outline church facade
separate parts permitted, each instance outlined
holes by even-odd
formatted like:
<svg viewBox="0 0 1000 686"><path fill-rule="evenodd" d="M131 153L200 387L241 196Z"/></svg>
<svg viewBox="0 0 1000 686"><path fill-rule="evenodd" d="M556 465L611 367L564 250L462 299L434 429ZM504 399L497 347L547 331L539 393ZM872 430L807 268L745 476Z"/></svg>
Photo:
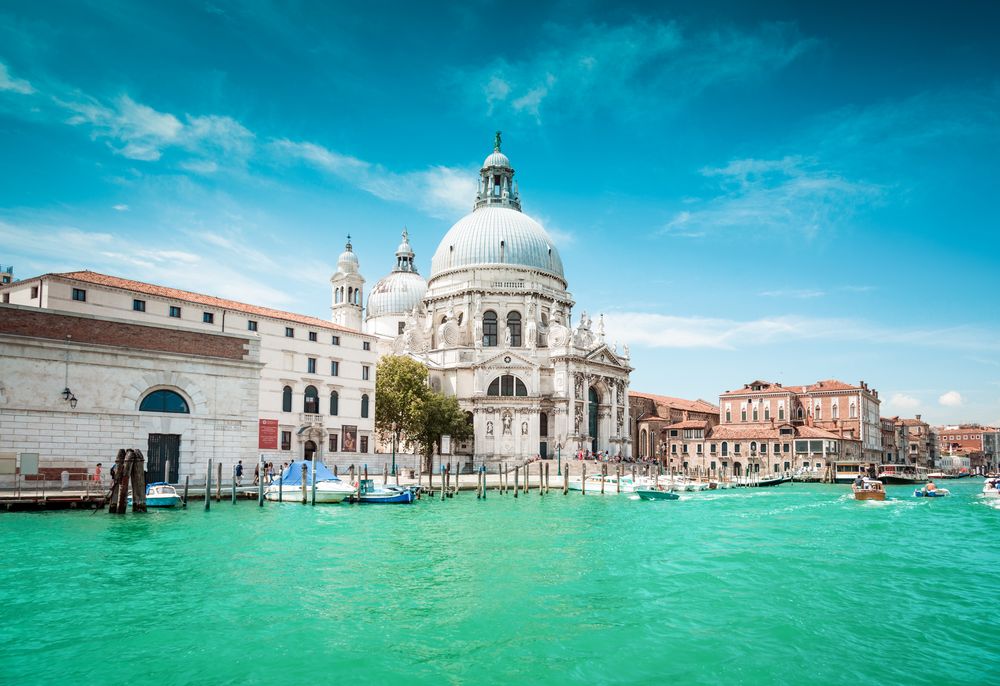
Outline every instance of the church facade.
<svg viewBox="0 0 1000 686"><path fill-rule="evenodd" d="M499 133L492 153L484 160L472 212L457 221L443 236L433 256L427 281L418 272L406 231L396 252L396 266L369 292L363 329L377 338L379 354L407 354L429 366L431 387L458 399L474 427L474 440L452 446L452 452L479 462L601 451L630 458L632 451L628 421L629 357L627 345L620 352L605 340L603 317L594 320L583 310L574 325L574 305L557 248L543 226L521 211L521 198L509 158L501 152ZM352 295L363 281L353 265L340 265L332 280L335 320L342 325L357 322L362 316Z"/></svg>

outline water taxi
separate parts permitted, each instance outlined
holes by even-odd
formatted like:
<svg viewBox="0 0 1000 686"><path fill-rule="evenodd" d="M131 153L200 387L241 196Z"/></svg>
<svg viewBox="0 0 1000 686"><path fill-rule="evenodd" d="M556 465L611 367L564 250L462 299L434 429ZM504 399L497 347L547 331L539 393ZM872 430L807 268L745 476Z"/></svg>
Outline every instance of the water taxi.
<svg viewBox="0 0 1000 686"><path fill-rule="evenodd" d="M864 479L862 486L852 485L852 488L855 500L873 500L884 501L886 496L883 484L880 480Z"/></svg>
<svg viewBox="0 0 1000 686"><path fill-rule="evenodd" d="M176 491L174 487L164 482L156 482L146 485L146 507L169 508L177 506L182 502L182 498ZM132 501L132 497L129 495L129 505Z"/></svg>
<svg viewBox="0 0 1000 686"><path fill-rule="evenodd" d="M668 485L662 484L658 486L640 486L635 489L635 493L643 500L677 500L680 496L675 492L670 489Z"/></svg>
<svg viewBox="0 0 1000 686"><path fill-rule="evenodd" d="M877 479L885 484L913 484L926 482L927 478L926 469L911 465L885 464L880 468Z"/></svg>
<svg viewBox="0 0 1000 686"><path fill-rule="evenodd" d="M982 491L982 497L987 498L1000 498L1000 479L993 478L995 479L989 479L985 481Z"/></svg>

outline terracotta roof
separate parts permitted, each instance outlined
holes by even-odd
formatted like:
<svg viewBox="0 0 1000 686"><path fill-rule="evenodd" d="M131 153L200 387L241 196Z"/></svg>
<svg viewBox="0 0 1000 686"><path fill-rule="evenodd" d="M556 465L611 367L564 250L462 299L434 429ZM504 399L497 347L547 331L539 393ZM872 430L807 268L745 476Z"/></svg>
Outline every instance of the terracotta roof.
<svg viewBox="0 0 1000 686"><path fill-rule="evenodd" d="M719 412L719 408L710 402L699 399L694 401L675 397L652 394L629 390L629 396L634 397L641 398L650 400L667 405L676 409L686 410L696 412L716 414Z"/></svg>
<svg viewBox="0 0 1000 686"><path fill-rule="evenodd" d="M665 429L704 429L709 426L709 422L705 420L687 420L668 425Z"/></svg>
<svg viewBox="0 0 1000 686"><path fill-rule="evenodd" d="M835 379L825 380L819 381L806 387L806 391L810 392L834 390L862 390L862 386L849 384L843 382Z"/></svg>
<svg viewBox="0 0 1000 686"><path fill-rule="evenodd" d="M792 438L817 438L833 440L852 440L847 438L843 439L837 434L814 427L805 426L795 427L795 436L783 435L780 432L781 425L772 426L764 425L738 425L726 424L713 427L710 432L708 438L715 440L788 440Z"/></svg>
<svg viewBox="0 0 1000 686"><path fill-rule="evenodd" d="M842 439L838 433L833 432L813 426L804 425L804 426L797 427L797 436L805 438L821 438L843 440L854 440L845 435Z"/></svg>
<svg viewBox="0 0 1000 686"><path fill-rule="evenodd" d="M362 335L362 333L318 318L240 302L168 287L151 284L88 271L45 274L41 277L51 276L154 296L173 299L255 315L302 324L306 326Z"/></svg>
<svg viewBox="0 0 1000 686"><path fill-rule="evenodd" d="M833 379L819 381L805 386L786 386L772 382L756 381L745 384L743 388L724 392L721 396L738 395L748 395L756 393L773 393L788 392L797 394L821 391L850 390L862 390L862 386L849 384ZM754 385L766 386L760 390L751 390Z"/></svg>

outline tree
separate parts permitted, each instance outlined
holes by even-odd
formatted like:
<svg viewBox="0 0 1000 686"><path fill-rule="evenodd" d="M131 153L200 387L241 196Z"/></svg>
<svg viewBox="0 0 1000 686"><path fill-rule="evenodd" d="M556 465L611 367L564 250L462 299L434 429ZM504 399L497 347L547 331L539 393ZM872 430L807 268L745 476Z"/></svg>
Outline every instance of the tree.
<svg viewBox="0 0 1000 686"><path fill-rule="evenodd" d="M453 441L467 440L473 433L472 426L468 423L466 414L460 406L456 398L432 391L428 391L420 406L419 428L408 435L420 444L423 457L423 469L429 472L433 467L432 461L435 450L440 447L441 436L450 435Z"/></svg>
<svg viewBox="0 0 1000 686"><path fill-rule="evenodd" d="M383 439L390 436L394 441L394 446L399 444L401 435L416 436L421 426L421 407L430 390L427 385L428 370L425 365L407 356L390 355L381 358L377 364L376 383L375 427Z"/></svg>

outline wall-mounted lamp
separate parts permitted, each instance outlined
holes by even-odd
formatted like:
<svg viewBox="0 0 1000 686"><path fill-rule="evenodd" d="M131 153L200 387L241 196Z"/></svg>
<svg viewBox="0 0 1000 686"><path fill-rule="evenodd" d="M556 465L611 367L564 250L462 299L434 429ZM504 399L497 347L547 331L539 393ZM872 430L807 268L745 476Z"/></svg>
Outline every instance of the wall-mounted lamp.
<svg viewBox="0 0 1000 686"><path fill-rule="evenodd" d="M71 408L75 408L77 406L78 400L72 392L67 386L62 393L63 399L70 403Z"/></svg>

